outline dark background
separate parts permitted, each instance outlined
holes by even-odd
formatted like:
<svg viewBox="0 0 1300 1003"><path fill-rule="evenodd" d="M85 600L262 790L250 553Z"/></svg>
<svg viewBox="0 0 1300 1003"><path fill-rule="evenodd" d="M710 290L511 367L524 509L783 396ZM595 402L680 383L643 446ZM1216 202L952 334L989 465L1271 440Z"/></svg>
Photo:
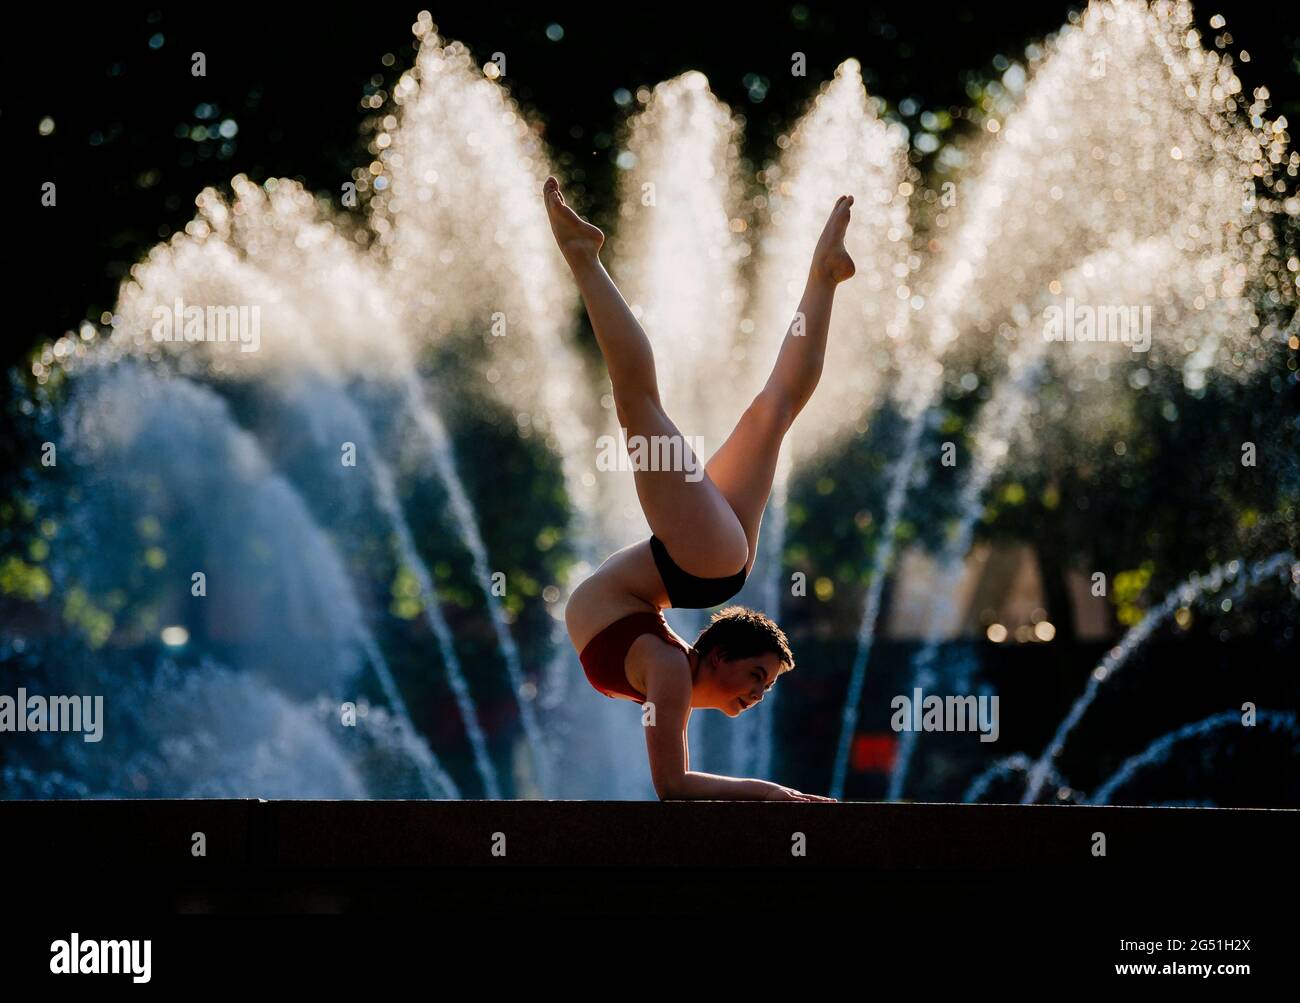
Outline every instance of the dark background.
<svg viewBox="0 0 1300 1003"><path fill-rule="evenodd" d="M295 177L314 190L333 193L367 155L359 134L363 97L384 89L410 64L417 3L350 5L333 9L293 4L228 9L198 4L69 10L48 4L8 15L0 127L21 212L20 233L9 235L11 303L18 306L0 338L0 364L18 364L31 348L113 308L119 281L148 248L193 218L193 197L205 186L226 184L234 174ZM1041 0L1035 3L763 3L541 4L453 3L429 8L442 36L466 42L480 64L497 51L507 54L506 82L515 98L544 121L546 138L580 204L599 220L612 200L617 129L628 112L613 99L616 89L649 86L691 68L704 69L717 96L746 118L746 155L759 164L839 62L851 55L861 60L869 92L888 101L888 113L914 127L922 111L948 109L956 119L969 104L967 82L998 77L995 58L1022 59L1026 44L1043 39L1084 6ZM1196 16L1208 41L1212 14L1225 13L1233 54L1247 48L1252 62L1236 66L1248 89L1265 83L1278 110L1300 123L1300 17L1274 2L1200 4ZM192 139L196 126L216 126L229 117L238 125L233 139ZM40 185L50 179L58 185L58 207L40 207ZM207 77L192 77L189 56L197 50L207 55ZM790 75L793 51L807 53L807 77ZM53 134L40 137L37 124L48 115L56 123ZM553 23L564 29L558 42L546 37ZM908 115L898 111L906 97L916 103Z"/></svg>

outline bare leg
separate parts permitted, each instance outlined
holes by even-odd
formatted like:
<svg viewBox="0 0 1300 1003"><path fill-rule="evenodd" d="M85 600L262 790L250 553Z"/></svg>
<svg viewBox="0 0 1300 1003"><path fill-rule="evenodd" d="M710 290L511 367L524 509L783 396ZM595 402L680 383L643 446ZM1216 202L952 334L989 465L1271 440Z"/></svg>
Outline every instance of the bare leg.
<svg viewBox="0 0 1300 1003"><path fill-rule="evenodd" d="M542 193L556 240L575 278L610 376L618 421L629 437L676 437L686 457L690 447L661 406L651 343L598 258L604 237L597 228L581 220L565 202L554 178L548 178ZM735 573L748 555L746 533L731 505L707 475L689 481L684 470L638 470L633 473L638 497L653 533L661 539L675 561L687 572L703 577L722 577Z"/></svg>
<svg viewBox="0 0 1300 1003"><path fill-rule="evenodd" d="M783 437L814 391L822 371L834 294L838 283L854 275L854 265L843 244L853 199L843 195L833 208L813 255L807 283L794 320L783 339L773 370L765 386L744 413L729 437L707 464L706 471L732 507L745 529L751 567L755 556L761 520L772 485Z"/></svg>

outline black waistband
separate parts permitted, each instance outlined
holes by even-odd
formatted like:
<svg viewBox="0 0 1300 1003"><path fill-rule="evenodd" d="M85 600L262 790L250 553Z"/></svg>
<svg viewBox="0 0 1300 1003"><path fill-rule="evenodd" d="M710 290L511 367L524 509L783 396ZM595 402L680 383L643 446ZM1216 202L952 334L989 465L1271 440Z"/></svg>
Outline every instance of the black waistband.
<svg viewBox="0 0 1300 1003"><path fill-rule="evenodd" d="M663 581L671 606L677 608L704 609L719 605L736 595L744 585L747 570L743 567L734 575L718 578L704 578L693 575L681 569L671 557L662 541L652 534L649 541L656 566Z"/></svg>

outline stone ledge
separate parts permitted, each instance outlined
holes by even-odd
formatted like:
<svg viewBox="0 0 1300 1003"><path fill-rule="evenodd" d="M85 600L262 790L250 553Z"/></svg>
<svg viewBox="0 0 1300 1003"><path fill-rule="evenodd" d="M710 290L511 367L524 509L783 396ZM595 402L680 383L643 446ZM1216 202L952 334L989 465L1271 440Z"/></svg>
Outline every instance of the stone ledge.
<svg viewBox="0 0 1300 1003"><path fill-rule="evenodd" d="M969 874L1097 869L1092 833L1104 832L1111 869L1223 871L1279 867L1300 845L1300 810L863 803L791 804L740 802L441 801L69 800L0 802L0 847L6 859L38 866L72 859L89 866L311 869L424 868L737 868L866 869L878 872L959 872ZM194 831L206 834L207 859L197 860L189 852ZM795 832L805 835L806 856L791 855ZM504 833L506 856L492 855L494 833Z"/></svg>

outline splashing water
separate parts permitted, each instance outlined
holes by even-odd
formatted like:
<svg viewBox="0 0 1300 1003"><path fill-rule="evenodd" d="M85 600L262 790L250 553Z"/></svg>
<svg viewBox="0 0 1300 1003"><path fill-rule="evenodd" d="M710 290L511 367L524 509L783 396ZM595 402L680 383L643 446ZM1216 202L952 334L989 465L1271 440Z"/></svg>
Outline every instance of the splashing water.
<svg viewBox="0 0 1300 1003"><path fill-rule="evenodd" d="M907 145L905 129L879 120L875 102L866 94L857 60L843 62L787 139L778 162L763 173L767 219L762 227L754 302L757 320L747 347L747 375L754 392L766 378L803 291L814 246L839 194L853 194L852 221L844 242L858 269L853 279L837 288L821 382L789 433L792 451L797 457L807 457L836 438L855 432L884 389L910 361L903 353L912 313L921 305L911 299L908 281L919 260L912 250L912 232L908 218Z"/></svg>
<svg viewBox="0 0 1300 1003"><path fill-rule="evenodd" d="M923 644L913 661L911 689L931 690L940 680L934 666L944 637L954 626L954 593L959 583L987 488L1007 456L1017 432L1022 427L1033 396L1046 376L1049 363L1047 342L1022 326L1008 361L1007 374L981 412L972 435L972 456L958 498L958 519L941 548L936 575L941 585L925 594L928 605L923 621L928 625ZM1134 247L1111 249L1095 254L1066 278L1065 286L1082 296L1119 292L1127 303L1129 293L1139 297L1151 295L1153 281L1169 289L1163 268L1168 264L1168 245L1159 239ZM918 738L916 731L903 732L888 791L891 799L900 798Z"/></svg>
<svg viewBox="0 0 1300 1003"><path fill-rule="evenodd" d="M568 336L576 301L568 272L554 242L540 196L543 180L553 172L536 128L499 85L484 77L461 42L444 43L424 16L415 26L422 43L414 66L400 78L394 92L396 115L377 118L371 151L384 172L371 185L370 217L393 297L402 307L417 344L432 345L458 334L483 342L488 348L482 375L503 401L518 409L521 427L535 426L563 463L569 494L580 514L593 513L596 481L590 469L592 411L586 406L588 381Z"/></svg>
<svg viewBox="0 0 1300 1003"><path fill-rule="evenodd" d="M419 346L436 346L457 335L471 352L479 340L487 347L481 367L483 380L515 414L522 432L536 434L560 458L573 515L578 558L553 603L552 657L543 671L537 700L556 736L573 736L556 753L544 752L542 725L531 702L521 702L521 716L540 769L550 766L542 789L562 794L554 784L571 784L583 771L592 730L602 731L616 744L623 735L610 708L577 714L565 699L569 679L582 673L569 647L560 613L572 583L593 566L611 539L610 507L601 496L592 463L597 396L568 337L576 300L568 271L554 243L539 194L545 176L554 172L536 128L502 89L475 66L464 44L442 40L424 15L415 27L422 44L416 62L394 89L395 115L376 117L371 150L384 171L375 181L360 173L357 183L373 187L370 212L381 257L391 269L391 286ZM623 778L632 772L639 751L629 746L615 756ZM523 686L522 669L507 650L508 668L517 693ZM607 774L590 775L579 789L596 792ZM476 564L485 559L484 549L474 546Z"/></svg>
<svg viewBox="0 0 1300 1003"><path fill-rule="evenodd" d="M372 636L365 634L362 639L362 648L378 678L395 721L396 741L407 759L415 764L425 791L431 797L437 797L436 791L441 791L449 799L460 799L461 794L453 779L442 767L427 744L418 734L411 723L410 715L391 669Z"/></svg>
<svg viewBox="0 0 1300 1003"><path fill-rule="evenodd" d="M455 524L474 561L508 668L520 678L517 651L487 585L485 549L440 423L410 384L411 370L400 322L387 307L381 274L359 259L342 237L320 219L310 196L294 183L277 183L269 192L237 178L233 205L211 190L200 197L201 222L192 228L191 238L157 250L124 290L115 337L147 345L142 333L156 306L178 296L188 303L255 302L263 305L262 344L239 375L259 381L308 368L326 374L377 373L404 390L412 425L435 471L449 493ZM500 790L450 630L440 612L431 579L416 552L380 452L370 444L367 421L352 405L336 398L334 402L351 415L350 432L337 441L362 442L362 464L373 469L371 477L383 511L396 535L406 563L419 578L423 610L434 634L474 752L476 764L489 797L497 797ZM223 345L202 342L211 371L224 375L232 365ZM173 356L194 345L167 343ZM306 404L317 411L330 403L324 399ZM312 277L306 280L295 277L299 270ZM189 355L181 360L193 369Z"/></svg>
<svg viewBox="0 0 1300 1003"><path fill-rule="evenodd" d="M434 469L448 487L453 515L485 590L488 578L485 550L439 422L411 387L411 364L406 357L400 325L388 311L379 276L318 213L310 196L292 183L268 183L265 190L237 177L233 204L209 189L199 197L200 215L183 236L155 249L123 288L112 337L96 352L105 362L132 353L187 374L219 383L234 380L264 387L305 368L333 378L343 373L373 373L405 387L415 430ZM179 300L190 305L255 302L263 312L258 352L241 354L232 345L210 342L155 342L147 336L157 308ZM499 791L449 633L436 607L436 595L427 589L425 606L457 694L487 791ZM488 607L517 695L523 687L518 654L494 597L488 595ZM376 476L385 512L411 560L409 532L381 471ZM349 406L357 420L352 439L366 439L366 421ZM534 740L539 730L525 708L526 730ZM367 457L383 466L376 452Z"/></svg>
<svg viewBox="0 0 1300 1003"><path fill-rule="evenodd" d="M231 653L237 662L258 666L258 674L287 698L305 699L324 689L342 693L360 668L354 650L362 649L384 688L392 694L400 741L419 752L420 776L431 797L445 789L436 760L417 737L388 670L365 623L342 563L292 487L270 467L252 438L235 426L225 405L211 392L184 379L164 379L123 361L109 370L100 366L81 374L77 392L64 416L62 443L83 468L82 488L115 518L139 526L146 537L160 536L160 522L169 524L172 555L156 549L160 561L173 560L187 579L190 567L203 569L208 581L221 584L196 608L205 614L190 626ZM116 564L102 553L102 530L84 522L71 528L101 563L80 568L81 575L113 575ZM220 512L221 518L205 521L202 512ZM176 601L162 595L164 609Z"/></svg>
<svg viewBox="0 0 1300 1003"><path fill-rule="evenodd" d="M1028 756L1018 752L995 762L974 778L962 796L962 801L968 803L978 802L995 782L1020 774L1027 773L1032 764Z"/></svg>
<svg viewBox="0 0 1300 1003"><path fill-rule="evenodd" d="M1164 763L1178 744L1212 735L1232 727L1243 728L1242 713L1237 710L1231 710L1182 727L1153 741L1144 751L1124 761L1117 771L1099 786L1088 802L1096 805L1113 804L1114 792L1131 782L1142 770ZM1300 744L1300 724L1295 713L1260 710L1252 729L1259 728L1284 735Z"/></svg>
<svg viewBox="0 0 1300 1003"><path fill-rule="evenodd" d="M379 510L384 517L402 565L414 574L418 590L414 598L420 605L426 622L434 637L473 752L475 763L487 796L495 800L501 796L501 789L475 705L456 650L452 631L441 609L440 598L427 565L419 552L402 511L393 474L374 440L367 420L352 401L337 388L303 381L298 384L292 398L301 410L312 415L318 443L334 444L343 441L353 441L362 455L376 457L366 465L370 472L370 485ZM394 708L405 708L395 686L390 690L386 685L385 692ZM461 495L461 506L469 507Z"/></svg>
<svg viewBox="0 0 1300 1003"><path fill-rule="evenodd" d="M1185 5L1091 4L1078 27L1064 29L980 159L960 225L935 266L930 341L936 351L950 345L957 359L987 345L960 345L962 332L997 332L1006 352L1008 376L976 425L957 526L944 546L925 644L913 663L913 686L933 686L938 645L985 488L1029 414L1031 395L1049 371L1068 381L1096 380L1111 406L1123 406L1103 383L1110 371L1097 360L1131 357L1138 331L1114 332L1108 341L1054 341L1047 338L1049 308L1149 306L1150 364L1180 368L1188 388L1203 386L1207 369L1240 379L1263 360L1265 344L1246 279L1265 270L1259 263L1273 251L1266 219L1258 201L1242 201L1265 157L1256 134L1225 103L1236 79L1214 53L1204 51L1188 32L1190 12ZM904 733L888 789L891 799L902 795L917 735Z"/></svg>
<svg viewBox="0 0 1300 1003"><path fill-rule="evenodd" d="M381 559L411 570L487 795L500 796L499 782L425 552L402 507L405 486L433 481L446 495L449 526L466 552L513 695L539 787L546 795L643 797L649 785L640 735L616 703L566 695L579 672L560 617L569 586L607 551L646 531L630 476L593 474L596 430L613 430L612 400L600 398L570 337L577 301L538 194L551 166L537 127L457 42L446 42L421 14L418 57L367 125L372 161L353 172L365 212L336 214L294 182L232 180L233 199L208 189L185 233L154 249L123 285L109 338L67 336L41 354L38 375L70 374L68 439L86 482L77 486L178 534L168 568L201 553L211 575L248 585L209 597L192 643L207 645L228 626L218 655L185 672L185 700L264 699L267 710L241 732L203 721L190 748L155 715L135 725L151 744L118 773L5 765L5 783L64 792L141 789L350 797L391 790L460 796L406 709L402 666L389 667L366 611L380 598L360 589L376 558L369 533L349 536L369 506L386 534ZM890 394L905 423L870 564L831 790L840 797L880 609L908 494L926 477L923 447L947 375L977 368L996 384L968 439L956 521L943 544L914 677L929 686L985 490L1011 453L1028 454L1072 408L1132 409L1110 371L1158 366L1178 373L1188 390L1255 375L1278 333L1262 317L1284 294L1267 191L1287 141L1242 93L1228 57L1202 49L1186 3L1096 3L1004 81L953 207L929 206L924 247L913 232L908 200L923 200L903 129L882 122L854 60L844 62L750 187L740 157L740 124L695 71L658 85L627 127L611 267L655 345L665 403L685 434L719 443L759 388L797 302L812 247L836 195L857 195L848 243L859 273L838 292L823 379L783 453L763 533L761 562L742 600L779 614L787 481L799 463L862 432ZM493 565L441 414L469 370L441 363L470 359L481 387L559 461L577 560L547 594L551 654L535 698L504 608L488 587ZM260 304L261 347L152 340L153 309L180 298L189 304ZM1067 304L1151 306L1151 349L1139 359L1127 344L1045 341L1044 311ZM737 771L770 770L775 692L705 748ZM369 709L375 727L339 738L308 706L312 699L336 708L368 664L388 705ZM342 437L358 446L367 470L356 484L310 470ZM83 577L55 567L56 588L109 592L116 551L106 546ZM67 532L91 553L116 527L76 506ZM175 598L152 594L146 602L157 623L131 626L132 637L187 618ZM1077 716L1073 712L1030 775L1036 793ZM249 407L248 400L305 425L309 448ZM1028 762L1014 757L972 783L973 797ZM905 735L890 796L902 796L915 736ZM1065 403L1040 402L1036 390L1050 379L1069 387ZM203 742L237 745L242 754L203 758ZM1134 629L1113 672L1146 639Z"/></svg>
<svg viewBox="0 0 1300 1003"><path fill-rule="evenodd" d="M1293 554L1280 552L1249 565L1240 558L1215 567L1204 575L1195 575L1172 589L1158 605L1149 610L1092 671L1084 692L1075 702L1058 727L1047 747L1030 770L1021 804L1035 803L1048 777L1051 763L1060 757L1067 739L1095 699L1102 685L1120 671L1157 629L1168 621L1180 607L1189 606L1219 592L1226 586L1233 586L1240 595L1262 582L1282 576L1287 580L1300 580L1300 565Z"/></svg>
<svg viewBox="0 0 1300 1003"><path fill-rule="evenodd" d="M763 572L757 578L757 589L742 593L739 601L764 611L775 620L780 614L783 574L782 551L787 525L788 464L779 464L759 543ZM733 723L740 725L734 733L732 755L732 770L739 774L754 773L760 776L771 776L775 721L775 688L759 704ZM745 720L755 714L753 720Z"/></svg>
<svg viewBox="0 0 1300 1003"><path fill-rule="evenodd" d="M704 74L692 71L657 86L643 109L633 116L628 126L627 153L633 164L621 178L618 231L610 254L611 272L654 346L661 399L688 443L720 444L737 417L733 395L719 393L718 376L733 367L733 346L744 300L737 269L748 248L732 224L741 220L743 189L738 177L738 125L710 92ZM632 535L649 532L636 497L627 496L622 510ZM628 492L632 478L619 475L616 487Z"/></svg>

